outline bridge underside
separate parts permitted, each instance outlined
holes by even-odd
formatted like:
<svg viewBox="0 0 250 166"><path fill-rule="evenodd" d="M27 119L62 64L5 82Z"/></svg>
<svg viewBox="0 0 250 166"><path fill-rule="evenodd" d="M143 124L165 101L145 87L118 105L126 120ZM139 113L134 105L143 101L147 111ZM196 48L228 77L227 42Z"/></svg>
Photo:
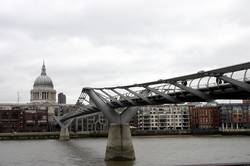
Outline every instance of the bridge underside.
<svg viewBox="0 0 250 166"><path fill-rule="evenodd" d="M240 89L231 85L226 85L219 87L215 87L200 89L200 91L210 96L215 100L227 100L231 99L235 100L250 99L250 93L246 91ZM168 94L172 97L176 98L177 102L172 103L174 102L168 100L162 96L158 95L146 97L151 101L154 101L151 103L149 103L144 100L140 98L130 99L138 106L152 105L167 104L173 104L189 102L207 102L207 101L199 97L189 93L190 92L179 92L172 94ZM128 106L133 106L131 103L126 100L121 100L120 102L125 105ZM116 108L118 108L122 106L113 101L111 101L111 104Z"/></svg>

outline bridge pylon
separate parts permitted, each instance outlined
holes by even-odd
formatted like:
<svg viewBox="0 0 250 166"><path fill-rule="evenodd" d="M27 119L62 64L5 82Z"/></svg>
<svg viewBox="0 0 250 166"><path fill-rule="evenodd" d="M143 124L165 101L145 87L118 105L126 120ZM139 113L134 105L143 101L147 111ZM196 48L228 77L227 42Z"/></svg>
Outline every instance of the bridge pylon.
<svg viewBox="0 0 250 166"><path fill-rule="evenodd" d="M107 145L106 147L105 160L107 161L114 160L112 161L131 160L135 160L135 154L131 136L129 121L134 116L136 112L135 107L129 107L119 113L117 112L107 104L102 101L100 97L96 94L94 90L90 89L85 89L85 92L88 94L92 101L96 106L98 108L103 112L104 116L108 119L110 123L109 128Z"/></svg>
<svg viewBox="0 0 250 166"><path fill-rule="evenodd" d="M72 123L73 119L72 119L62 122L56 117L53 118L57 121L57 122L61 128L59 138L60 141L69 141L70 139L69 129L68 128L71 123Z"/></svg>
<svg viewBox="0 0 250 166"><path fill-rule="evenodd" d="M70 139L70 137L68 127L64 128L61 128L59 138L60 141L69 141Z"/></svg>
<svg viewBox="0 0 250 166"><path fill-rule="evenodd" d="M105 160L135 160L135 154L132 141L130 129L130 125L128 123L124 124L111 123L109 128L108 139L108 140L106 148Z"/></svg>

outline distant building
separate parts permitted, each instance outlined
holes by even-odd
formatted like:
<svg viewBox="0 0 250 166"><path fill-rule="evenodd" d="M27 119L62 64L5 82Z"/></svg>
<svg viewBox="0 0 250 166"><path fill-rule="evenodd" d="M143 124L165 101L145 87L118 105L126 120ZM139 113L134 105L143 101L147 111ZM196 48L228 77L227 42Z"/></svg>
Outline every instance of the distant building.
<svg viewBox="0 0 250 166"><path fill-rule="evenodd" d="M224 131L224 132L233 131L241 131L250 130L250 104L208 104L204 105L199 104L195 105L169 105L147 106L138 107L137 114L131 119L130 124L131 130L136 132L159 131L182 131L184 130L189 131L191 130L195 133L202 133ZM71 125L71 131L80 132L92 132L96 133L101 132L108 132L108 128L109 124L107 119L105 119L103 114L104 113L100 112L83 117L76 118Z"/></svg>
<svg viewBox="0 0 250 166"><path fill-rule="evenodd" d="M104 116L102 112L97 112L99 113L96 113L82 117L79 117L74 120L70 126L70 130L72 131L79 132L96 133L107 133L108 131L108 121Z"/></svg>
<svg viewBox="0 0 250 166"><path fill-rule="evenodd" d="M56 123L53 118L55 110L58 106L58 105L56 102L56 90L54 90L54 87L52 79L48 76L46 72L46 68L44 62L43 63L40 76L38 76L35 80L33 85L33 89L31 91L31 96L30 100L32 105L37 105L38 107L43 106L47 107L48 109L48 118L50 129L51 127L50 131L54 129L52 129L56 124Z"/></svg>
<svg viewBox="0 0 250 166"><path fill-rule="evenodd" d="M23 119L21 114L22 114L19 108L20 107L12 107L8 105L4 105L6 106L0 106L0 132L5 133L11 132L15 132L22 131L23 129Z"/></svg>
<svg viewBox="0 0 250 166"><path fill-rule="evenodd" d="M48 107L44 106L40 106L28 104L20 105L15 104L11 105L0 105L0 132L4 133L17 132L36 132L47 131L49 130L48 115Z"/></svg>
<svg viewBox="0 0 250 166"><path fill-rule="evenodd" d="M55 104L56 102L56 92L54 89L53 83L50 77L48 75L47 77L46 70L44 62L42 66L41 75L38 77L37 77L33 85L33 89L31 91L31 100L30 98L31 103L48 103Z"/></svg>
<svg viewBox="0 0 250 166"><path fill-rule="evenodd" d="M59 93L58 96L58 104L66 104L66 95L62 94L64 93Z"/></svg>
<svg viewBox="0 0 250 166"><path fill-rule="evenodd" d="M188 129L190 128L189 119L189 114L188 109L189 111L189 106L185 105L160 105L158 106L150 106L140 107L135 118L134 127L138 130L183 130Z"/></svg>
<svg viewBox="0 0 250 166"><path fill-rule="evenodd" d="M130 122L130 126L133 131L155 131L186 130L190 129L189 118L189 106L185 105L162 105L158 106L151 106L139 107L137 112L135 116ZM82 132L108 132L108 128L109 124L107 119L104 116L102 112L92 114L84 117L80 117L75 119L72 123L70 127L71 131Z"/></svg>
<svg viewBox="0 0 250 166"><path fill-rule="evenodd" d="M246 99L242 100L242 103L245 104L250 104L250 99Z"/></svg>
<svg viewBox="0 0 250 166"><path fill-rule="evenodd" d="M223 131L238 131L243 130L250 129L250 104L221 104L220 107L221 122L220 129Z"/></svg>
<svg viewBox="0 0 250 166"><path fill-rule="evenodd" d="M9 132L16 131L14 132L31 131L55 131L58 124L54 119L55 111L58 115L62 115L66 112L71 111L74 109L72 105L66 105L66 96L62 93L59 94L59 100L58 98L60 104L56 103L56 91L54 87L52 79L47 75L46 70L45 64L43 63L40 75L35 79L32 90L30 92L30 103L24 104L0 104L0 132ZM59 109L63 107L66 109Z"/></svg>
<svg viewBox="0 0 250 166"><path fill-rule="evenodd" d="M216 131L219 127L219 117L220 119L219 107L217 106L212 106L202 105L204 106L200 106L190 107L189 113L190 117L190 125L191 129L216 129Z"/></svg>
<svg viewBox="0 0 250 166"><path fill-rule="evenodd" d="M30 106L28 107L22 108L23 116L23 131L28 132L46 132L49 130L48 115L48 107L44 106L38 107L34 106Z"/></svg>

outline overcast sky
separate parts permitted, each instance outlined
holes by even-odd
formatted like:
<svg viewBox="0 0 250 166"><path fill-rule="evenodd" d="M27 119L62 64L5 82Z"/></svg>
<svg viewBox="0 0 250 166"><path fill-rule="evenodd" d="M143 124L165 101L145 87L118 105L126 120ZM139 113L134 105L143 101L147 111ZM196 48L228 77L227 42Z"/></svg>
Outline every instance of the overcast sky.
<svg viewBox="0 0 250 166"><path fill-rule="evenodd" d="M65 92L68 103L75 103L80 94L82 87L97 87L123 85L168 78L196 72L200 70L205 70L247 62L250 58L250 0L175 0L89 0L0 0L0 103L17 102L17 92L20 92L20 102L25 103L30 101L30 94L34 81L40 74L43 58L46 64L47 74L52 78L56 92Z"/></svg>

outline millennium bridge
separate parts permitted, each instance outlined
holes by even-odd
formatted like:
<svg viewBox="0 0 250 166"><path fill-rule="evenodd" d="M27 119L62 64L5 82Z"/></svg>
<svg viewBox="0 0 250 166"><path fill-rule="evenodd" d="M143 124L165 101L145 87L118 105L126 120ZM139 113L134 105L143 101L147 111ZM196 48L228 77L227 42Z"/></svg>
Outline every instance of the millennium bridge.
<svg viewBox="0 0 250 166"><path fill-rule="evenodd" d="M110 124L108 135L108 140L106 149L105 160L135 160L135 154L131 137L129 122L135 114L138 106L168 104L175 104L187 102L210 102L219 99L250 99L250 62L245 63L207 71L199 71L193 74L167 79L161 79L157 81L143 83L123 86L108 87L100 88L93 88L87 87L83 88L75 106L75 110L67 113L61 116L55 117L56 121L61 126L60 140L69 140L69 135L68 126L70 125L74 118L91 114L101 111L108 120Z"/></svg>

